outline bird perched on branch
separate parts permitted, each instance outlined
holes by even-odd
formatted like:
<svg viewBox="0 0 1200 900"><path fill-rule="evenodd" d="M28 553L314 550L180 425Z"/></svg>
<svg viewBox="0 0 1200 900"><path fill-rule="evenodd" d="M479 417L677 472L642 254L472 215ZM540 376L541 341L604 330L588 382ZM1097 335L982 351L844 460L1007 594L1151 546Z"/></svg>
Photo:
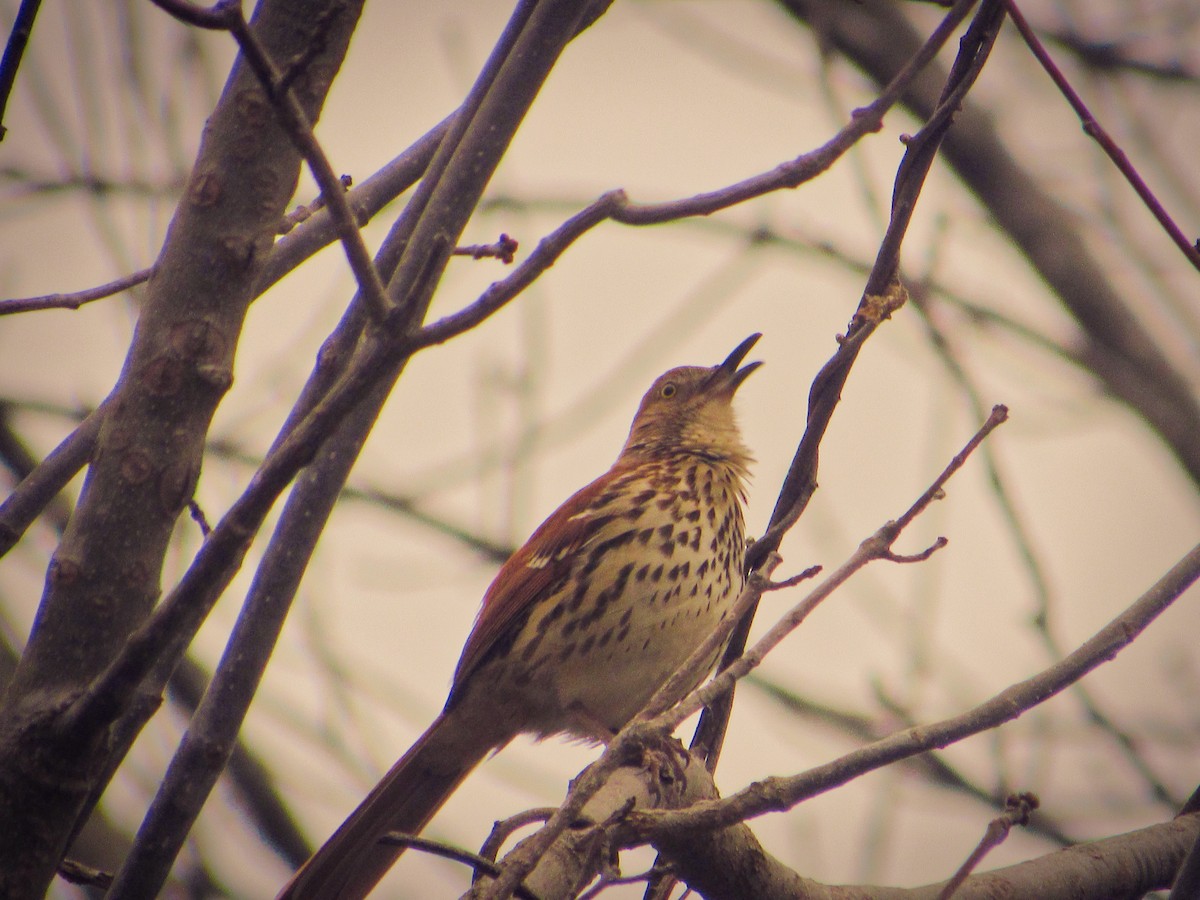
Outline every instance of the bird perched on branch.
<svg viewBox="0 0 1200 900"><path fill-rule="evenodd" d="M524 732L541 738L558 734L605 744L645 703L728 613L744 584L744 484L752 458L741 439L731 404L736 390L761 363L740 364L760 335L748 337L719 366L674 368L658 378L643 397L624 447L610 470L564 502L502 567L485 595L480 612L460 658L444 711L280 894L280 900L342 900L365 897L400 855L402 849L379 842L388 831L418 834L469 773L488 754Z"/></svg>

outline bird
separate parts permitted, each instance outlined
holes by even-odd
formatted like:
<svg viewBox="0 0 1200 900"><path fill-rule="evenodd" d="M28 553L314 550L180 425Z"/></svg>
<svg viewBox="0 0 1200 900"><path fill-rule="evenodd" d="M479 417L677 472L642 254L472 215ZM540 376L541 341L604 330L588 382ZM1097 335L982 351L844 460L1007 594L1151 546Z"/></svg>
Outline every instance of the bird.
<svg viewBox="0 0 1200 900"><path fill-rule="evenodd" d="M330 838L293 876L277 900L355 900L366 897L403 851L380 839L390 831L418 834L474 768L521 733L541 739L559 734L591 744L607 744L728 614L744 584L744 507L751 455L740 435L732 404L736 391L761 362L741 363L761 335L753 333L715 367L679 366L656 378L642 399L622 450L609 470L566 500L503 565L489 587L461 655L443 711ZM696 679L695 687L715 664L719 649Z"/></svg>

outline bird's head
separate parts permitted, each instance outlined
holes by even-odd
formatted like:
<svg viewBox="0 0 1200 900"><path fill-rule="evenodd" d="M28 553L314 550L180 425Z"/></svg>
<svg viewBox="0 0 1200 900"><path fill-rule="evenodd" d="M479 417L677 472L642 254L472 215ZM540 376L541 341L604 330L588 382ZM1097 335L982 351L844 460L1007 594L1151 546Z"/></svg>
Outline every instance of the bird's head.
<svg viewBox="0 0 1200 900"><path fill-rule="evenodd" d="M726 461L743 470L752 459L740 436L732 405L734 394L747 377L763 363L755 361L739 368L740 363L761 335L755 333L739 344L725 361L713 367L686 366L672 369L658 377L643 397L622 454L654 455L666 452L686 452L717 461Z"/></svg>

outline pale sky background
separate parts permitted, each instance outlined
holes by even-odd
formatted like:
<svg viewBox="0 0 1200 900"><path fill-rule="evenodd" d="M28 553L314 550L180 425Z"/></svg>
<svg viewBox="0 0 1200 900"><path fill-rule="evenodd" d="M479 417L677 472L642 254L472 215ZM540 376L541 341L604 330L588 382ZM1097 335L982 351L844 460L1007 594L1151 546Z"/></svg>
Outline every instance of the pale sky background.
<svg viewBox="0 0 1200 900"><path fill-rule="evenodd" d="M881 233L877 203L886 201L912 120L896 111L851 161L815 182L705 220L638 230L607 224L589 234L525 295L473 333L415 357L398 386L351 481L418 499L422 509L501 543L517 544L567 495L605 469L620 448L640 394L656 374L674 364L714 364L751 331L765 333L751 357L767 363L739 392L740 421L757 459L747 520L750 534L761 533L802 428L808 386L855 308L864 278L809 248L823 240L857 260L870 261ZM537 209L497 208L471 222L467 243L514 235L524 253L569 214L612 187L645 201L692 195L759 173L822 143L874 93L844 62L822 69L814 40L766 2L716 0L704 3L620 3L568 49L492 183L491 195L555 202ZM280 773L280 788L319 843L436 714L494 564L397 515L348 502L336 512L307 577L245 734ZM1074 370L1010 336L964 329L952 315L945 320L987 403L1006 402L1013 414L991 445L1051 580L1055 636L1070 650L1116 615L1195 544L1200 526L1195 490L1154 436ZM923 566L875 565L827 603L767 661L764 674L818 700L878 715L877 689L926 722L966 709L1048 663L1029 626L1034 596L977 457L897 548L912 553L943 533L951 545ZM208 101L180 52L185 27L133 3L148 45L147 116L131 106L110 9L46 0L8 117L0 164L51 179L78 171L161 180L193 158ZM822 449L821 490L783 547L782 576L816 563L834 569L870 532L911 504L979 424L931 351L914 309L882 327L861 355ZM361 181L454 109L509 13L505 3L369 3L317 131L336 169ZM974 846L992 813L891 769L752 825L764 843L805 875L829 882L925 883L947 877ZM1113 209L1169 285L1184 286L1195 316L1196 280L1007 32L973 95L991 108L1014 149L1082 219L1098 253L1117 239L1100 214ZM1006 728L949 750L948 759L987 787L1001 758L1013 789L1032 790L1072 836L1103 836L1164 820L1110 744L1087 729L1076 701L1062 696ZM10 179L0 211L0 297L82 289L152 263L174 204L170 198L84 202L73 195L31 199ZM331 247L253 305L238 355L235 386L220 409L212 434L253 453L265 450L354 286L339 249ZM1192 589L1131 648L1088 681L1106 711L1132 730L1159 736L1145 755L1174 792L1185 797L1196 785L1198 591ZM969 298L1067 340L1074 327L945 167L932 172L904 250L906 270L935 276ZM61 407L94 406L110 389L129 341L136 308L115 297L74 312L52 311L0 319L0 397ZM520 742L485 764L438 816L428 833L477 848L493 821L529 806L553 804L594 751L555 742ZM717 781L727 794L765 775L799 772L853 748L842 736L789 718L758 690L742 688ZM193 836L236 896L267 896L286 875L268 855L245 859L254 841L219 791ZM180 723L160 715L110 793L110 815L134 828L178 737ZM26 634L54 536L36 529L0 568L0 590L11 630ZM466 883L458 866L407 854L386 897L456 896ZM459 308L508 271L493 261L454 260L435 301L435 317ZM247 467L208 460L197 499L215 521L247 483ZM215 663L253 571L254 552L196 644L198 658ZM1168 333L1147 277L1113 268L1129 303ZM1176 108L1163 153L1195 153L1200 120L1195 106ZM63 416L30 410L17 421L46 451L70 429ZM1047 852L1042 841L1017 832L986 860L989 868ZM797 240L802 249L747 249L735 232L765 224ZM165 567L168 584L186 568L199 539L186 521ZM214 86L224 80L232 41L204 36ZM767 598L758 630L803 596L798 589ZM1164 338L1194 384L1200 367L1184 342ZM188 94L169 130L160 104L180 84ZM366 232L373 250L397 211L387 209ZM931 28L937 11L911 10ZM1125 109L1098 97L1098 112Z"/></svg>

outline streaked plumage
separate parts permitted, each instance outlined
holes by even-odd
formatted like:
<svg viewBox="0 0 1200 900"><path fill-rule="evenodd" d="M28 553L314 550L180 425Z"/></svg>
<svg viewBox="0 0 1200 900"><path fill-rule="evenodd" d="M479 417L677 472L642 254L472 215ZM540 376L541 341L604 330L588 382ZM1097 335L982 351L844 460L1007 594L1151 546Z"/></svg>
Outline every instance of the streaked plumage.
<svg viewBox="0 0 1200 900"><path fill-rule="evenodd" d="M486 593L476 622L464 648L444 711L314 857L296 875L279 897L324 900L364 897L399 856L399 849L377 843L388 830L418 833L484 756L524 732L543 737L559 734L602 743L631 718L728 612L743 584L744 534L742 507L750 455L741 440L731 407L734 393L759 362L737 368L759 336L753 334L716 367L676 367L658 378L644 396L625 445L613 468L562 504L503 566Z"/></svg>

